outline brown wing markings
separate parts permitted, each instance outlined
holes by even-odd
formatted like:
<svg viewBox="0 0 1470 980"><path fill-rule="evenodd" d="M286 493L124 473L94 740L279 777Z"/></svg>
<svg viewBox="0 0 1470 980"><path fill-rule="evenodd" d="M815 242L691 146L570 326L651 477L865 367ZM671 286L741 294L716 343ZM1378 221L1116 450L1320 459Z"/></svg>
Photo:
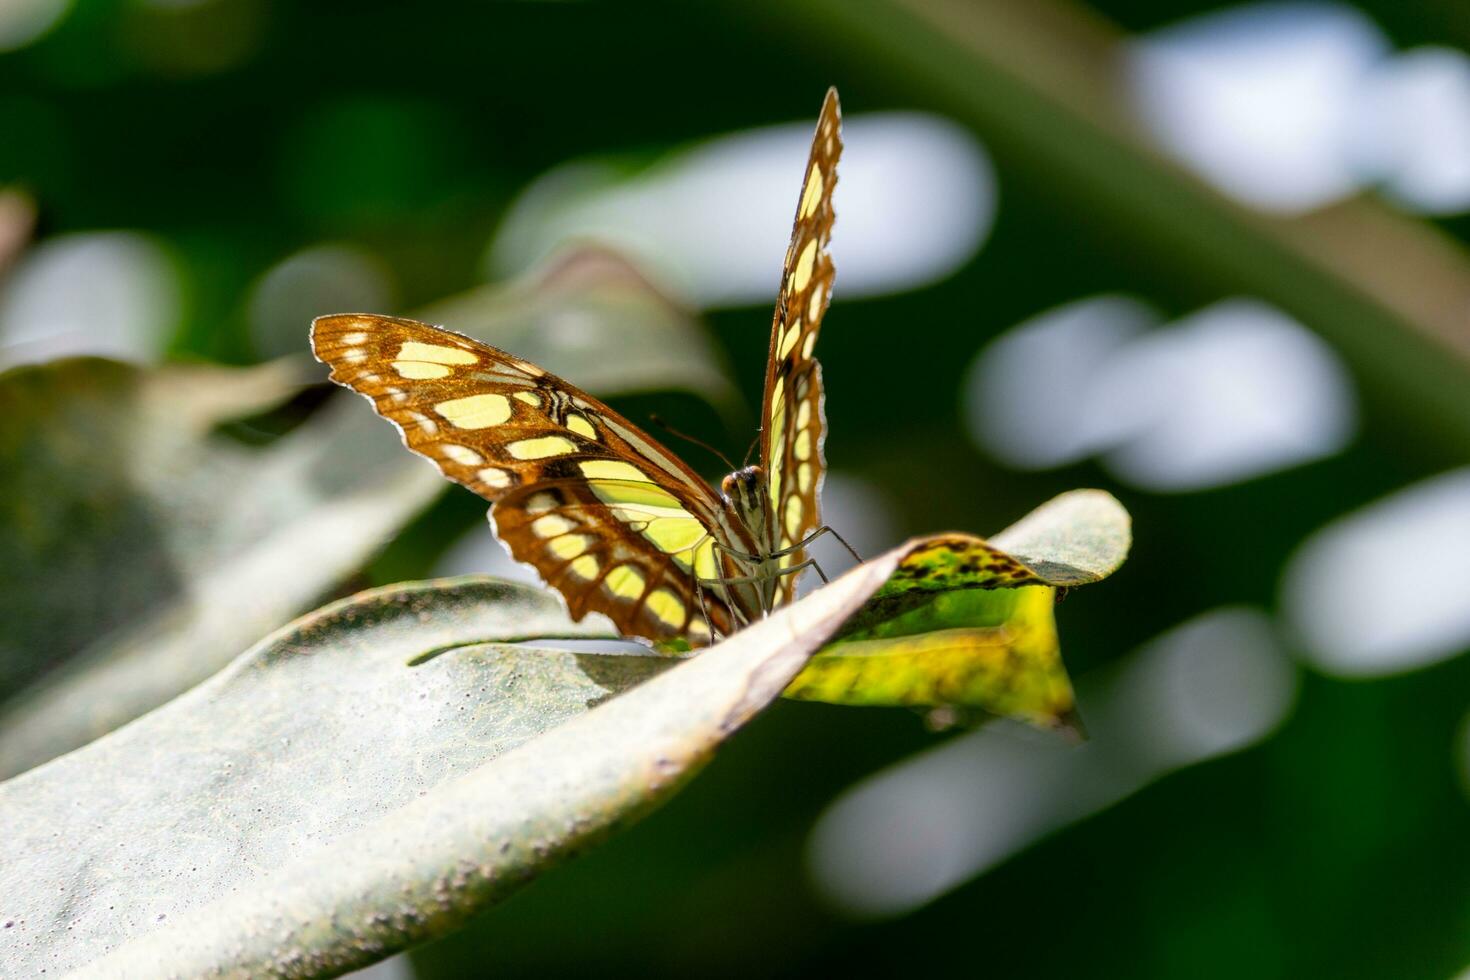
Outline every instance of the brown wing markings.
<svg viewBox="0 0 1470 980"><path fill-rule="evenodd" d="M815 342L830 299L835 268L827 249L835 216L832 201L841 149L841 112L835 90L829 90L814 136L786 258L770 341L764 397L761 456L770 488L771 514L774 536L784 550L820 526L820 490L825 473L825 425L821 372L813 354ZM782 576L778 588L779 599L787 602L794 594L795 576ZM800 521L793 534L787 523L787 507L801 507ZM782 566L789 567L806 560L802 550L782 558ZM810 468L805 490L801 489L799 466L804 463ZM805 460L798 458L796 450L803 435L808 441ZM810 404L806 418L797 423L803 402Z"/></svg>
<svg viewBox="0 0 1470 980"><path fill-rule="evenodd" d="M565 595L569 610L578 618L593 610L607 615L621 632L660 641L684 636L692 643L709 639L689 575L674 573L670 557L647 548L639 537L612 533L619 521L605 505L588 495L585 488L568 485L550 491L544 486L526 488L499 501L492 510L492 523L516 559L534 567L547 583ZM676 596L681 613L673 623L649 613L648 600L660 589L668 589ZM626 565L636 568L641 579L635 591L620 594L605 587L611 572ZM723 633L732 629L733 619L727 606L716 596L707 596L704 606L714 627ZM557 557L552 554L555 540L579 536L593 540L575 555ZM533 524L548 517L564 521L567 526L557 537L546 538L534 533ZM532 498L545 493L557 498L553 506L528 506ZM587 558L595 563L589 574L575 574L574 565Z"/></svg>
<svg viewBox="0 0 1470 980"><path fill-rule="evenodd" d="M433 461L445 475L492 501L491 521L518 559L529 563L564 596L575 619L592 610L607 613L624 633L656 640L684 636L697 646L707 641L694 596L694 576L661 547L669 542L636 531L594 494L590 481L568 473L566 467L589 460L637 461L647 481L676 499L679 509L712 535L723 537L720 499L702 479L654 439L581 390L512 355L469 338L410 320L366 314L319 318L313 326L312 343L319 359L332 366L332 379L368 397L377 412L396 424L407 448ZM840 110L835 89L828 92L816 130L784 264L769 349L762 414L761 459L771 485L766 516L772 536L788 545L819 525L818 499L824 472L825 425L820 371L812 351L829 300L835 271L827 248L834 218L832 196L841 149ZM555 493L553 512L568 524L562 534L538 534L530 504L536 493ZM703 601L717 630L728 633L736 618L718 596L706 593ZM595 554L599 572L584 584L567 580L579 572L578 559ZM592 538L577 555L551 544L570 533ZM609 574L626 566L639 569L641 588L633 588L628 574L615 584ZM740 528L738 540L722 542L748 554L755 547ZM794 575L779 579L779 598L788 601L794 590ZM781 559L787 567L805 559L799 551ZM785 507L799 507L787 527ZM479 398L472 406L454 403Z"/></svg>
<svg viewBox="0 0 1470 980"><path fill-rule="evenodd" d="M522 440L546 436L568 438L578 450L551 458L637 459L650 464L665 477L652 480L672 493L696 516L713 523L719 510L719 499L705 481L653 438L586 392L501 350L462 335L411 320L371 315L343 315L318 318L313 327L313 347L317 357L332 368L331 379L369 398L377 412L398 427L408 448L440 465L444 457L435 447L442 441L467 445L487 458L514 470L535 469L536 459L518 459L500 450ZM390 366L404 344L453 347L478 360L472 363L445 365L444 376L427 379L394 377ZM477 429L458 429L436 413L435 406L474 395L497 395L507 398L512 415L503 422ZM577 412L598 434L594 439L572 430L542 410L515 398L517 394L538 396L544 405ZM484 486L465 468L444 467L446 476L470 487L494 501L513 487Z"/></svg>
<svg viewBox="0 0 1470 980"><path fill-rule="evenodd" d="M807 375L793 386L793 435L788 447L787 471L790 475L777 508L783 550L802 540L820 526L819 502L825 475L825 423L820 366L812 363ZM795 576L784 576L780 583L780 596L788 601L795 595ZM794 528L790 523L789 514L793 499L799 501L801 518ZM805 553L795 553L783 561L787 566L805 560Z"/></svg>
<svg viewBox="0 0 1470 980"><path fill-rule="evenodd" d="M709 636L694 601L692 575L598 499L578 465L599 460L633 465L648 483L672 498L680 510L712 533L717 529L718 498L702 479L645 433L588 394L511 355L467 337L409 320L363 314L320 318L313 326L313 346L319 359L332 366L332 379L369 398L378 413L396 424L407 448L433 461L445 475L493 502L492 523L515 557L528 564L563 595L575 619L593 610L608 615L623 633L656 641L683 637L700 646ZM585 553L558 556L532 527L545 513L554 513L592 541ZM622 596L603 587L607 572L623 563L639 568L646 586L636 597ZM708 595L704 604L716 629L729 633L736 618L718 597ZM585 582L570 579L582 554L596 555L601 573ZM525 507L539 493L554 493L558 506L542 513ZM652 614L651 601L663 615Z"/></svg>

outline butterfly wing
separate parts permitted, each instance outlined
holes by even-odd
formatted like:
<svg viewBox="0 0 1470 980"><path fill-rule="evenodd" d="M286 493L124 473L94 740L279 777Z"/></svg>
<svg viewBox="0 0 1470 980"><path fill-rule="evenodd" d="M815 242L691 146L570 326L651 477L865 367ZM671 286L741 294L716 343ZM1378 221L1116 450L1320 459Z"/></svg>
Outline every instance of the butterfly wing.
<svg viewBox="0 0 1470 980"><path fill-rule="evenodd" d="M835 217L831 201L841 149L841 111L835 87L827 92L812 144L790 244L786 254L768 358L762 415L761 460L767 476L775 538L782 549L791 548L820 526L820 491L824 475L823 447L825 424L820 366L813 356L813 347L830 298L835 269L827 249ZM796 575L785 575L779 580L778 601L787 602L794 596ZM784 568L804 562L804 551L798 550L781 558Z"/></svg>
<svg viewBox="0 0 1470 980"><path fill-rule="evenodd" d="M592 611L606 614L623 634L656 642L684 639L694 647L710 642L710 628L731 633L737 620L721 597L696 591L695 576L719 576L725 560L713 544L721 534L719 498L706 482L663 446L595 398L528 362L476 340L409 319L363 314L318 317L311 330L314 354L331 368L331 379L369 398L377 412L397 425L408 448L436 464L444 475L493 502L491 522L515 558L534 567L543 579L562 594L575 620ZM733 542L748 552L750 542Z"/></svg>

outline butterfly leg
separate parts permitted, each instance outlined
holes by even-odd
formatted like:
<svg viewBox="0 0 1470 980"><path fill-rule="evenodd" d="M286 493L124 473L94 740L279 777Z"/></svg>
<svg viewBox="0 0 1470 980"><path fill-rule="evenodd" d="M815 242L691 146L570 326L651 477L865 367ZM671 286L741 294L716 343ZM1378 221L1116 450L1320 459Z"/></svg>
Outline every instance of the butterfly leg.
<svg viewBox="0 0 1470 980"><path fill-rule="evenodd" d="M699 607L711 637L711 643L718 642L724 638L714 624L709 615L704 596L703 583L699 578L695 576L695 592Z"/></svg>
<svg viewBox="0 0 1470 980"><path fill-rule="evenodd" d="M807 540L809 542L814 540L819 536L825 533L831 534L849 553L859 565L863 562L863 558L859 554L835 529L828 525L823 525L815 531Z"/></svg>
<svg viewBox="0 0 1470 980"><path fill-rule="evenodd" d="M716 542L716 547L723 552L747 562L757 562L785 556L801 550L825 534L830 534L835 537L857 562L861 563L863 559L849 543L830 525L822 525L801 541L791 546L763 556L747 554L723 544Z"/></svg>
<svg viewBox="0 0 1470 980"><path fill-rule="evenodd" d="M838 540L857 562L861 563L863 559L855 550L835 529L828 525L823 525L814 531L800 542L789 547L772 553L769 557L773 558L780 557L793 553L804 548L825 534L830 534Z"/></svg>
<svg viewBox="0 0 1470 980"><path fill-rule="evenodd" d="M756 583L769 580L771 575L745 575L699 580L711 584L727 585ZM801 563L780 569L771 574L777 577L793 574L808 567L816 565L815 559L808 559Z"/></svg>

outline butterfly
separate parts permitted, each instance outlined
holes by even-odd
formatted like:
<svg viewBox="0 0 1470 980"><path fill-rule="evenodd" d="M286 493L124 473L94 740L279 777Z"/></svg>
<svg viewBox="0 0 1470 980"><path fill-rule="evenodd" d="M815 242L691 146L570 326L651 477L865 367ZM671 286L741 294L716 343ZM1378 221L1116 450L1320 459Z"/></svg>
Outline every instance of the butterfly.
<svg viewBox="0 0 1470 980"><path fill-rule="evenodd" d="M317 317L310 336L316 358L331 368L331 380L369 398L377 412L397 425L408 448L434 462L445 476L491 501L490 522L511 553L561 594L575 620L595 611L607 615L622 634L663 646L703 647L793 599L798 575L811 565L804 548L827 529L820 516L825 421L821 372L812 352L831 294L835 268L827 250L834 219L832 199L842 142L840 105L835 87L826 94L812 143L783 269L769 346L761 420L759 463L729 473L718 491L649 434L586 392L525 360L474 339L410 319L364 313Z"/></svg>

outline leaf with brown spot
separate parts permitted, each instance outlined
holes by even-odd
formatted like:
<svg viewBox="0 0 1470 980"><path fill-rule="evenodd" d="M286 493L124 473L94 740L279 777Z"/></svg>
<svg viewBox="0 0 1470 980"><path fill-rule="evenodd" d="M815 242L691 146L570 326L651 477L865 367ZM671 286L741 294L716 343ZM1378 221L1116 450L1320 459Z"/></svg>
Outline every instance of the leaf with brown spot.
<svg viewBox="0 0 1470 980"><path fill-rule="evenodd" d="M1057 587L1075 587L1105 578L1123 562L1131 541L1128 514L1115 499L1102 491L1074 491L1052 500L988 542L975 536L950 533L917 540L881 589L812 660L785 693L788 697L842 704L967 708L1050 727L1067 726L1074 707L1072 689L1061 655L1053 609Z"/></svg>

